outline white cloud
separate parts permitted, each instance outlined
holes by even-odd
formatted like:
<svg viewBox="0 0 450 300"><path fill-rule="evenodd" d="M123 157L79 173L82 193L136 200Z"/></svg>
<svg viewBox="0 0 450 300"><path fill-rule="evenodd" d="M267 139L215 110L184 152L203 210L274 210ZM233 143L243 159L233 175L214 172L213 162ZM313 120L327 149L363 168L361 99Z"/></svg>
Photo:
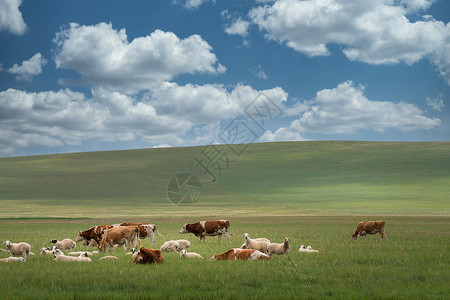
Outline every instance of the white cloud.
<svg viewBox="0 0 450 300"><path fill-rule="evenodd" d="M6 71L16 75L16 80L31 80L32 77L38 75L42 73L42 68L48 61L42 57L41 53L37 53L31 58L29 60L23 61L21 65L15 64L9 69Z"/></svg>
<svg viewBox="0 0 450 300"><path fill-rule="evenodd" d="M81 26L71 22L70 27L58 33L54 41L57 46L55 61L57 68L73 69L82 75L81 82L95 87L99 86L129 93L134 93L144 90L149 90L156 84L169 80L180 74L189 73L208 73L217 74L225 71L225 67L218 63L218 59L212 51L212 47L198 35L192 35L184 39L178 38L174 33L157 30L147 36L136 38L129 42L124 28L118 31L113 29L111 24L102 23L92 26ZM61 80L62 84L71 83L67 80Z"/></svg>
<svg viewBox="0 0 450 300"><path fill-rule="evenodd" d="M347 81L332 89L325 89L317 92L314 102L310 109L303 113L300 118L291 123L290 129L303 133L340 134L344 134L353 133L361 129L367 129L381 132L389 128L398 129L404 131L423 129L431 129L440 125L441 121L437 118L431 118L424 116L423 111L413 104L402 102L396 103L385 101L368 100L364 94L364 86L359 86L355 87L351 81Z"/></svg>
<svg viewBox="0 0 450 300"><path fill-rule="evenodd" d="M23 0L0 0L0 31L6 30L13 34L19 35L23 35L27 30L27 26L24 21L22 17L22 13L20 12L19 7Z"/></svg>
<svg viewBox="0 0 450 300"><path fill-rule="evenodd" d="M426 100L427 105L428 105L434 110L441 112L443 107L445 107L444 101L444 97L442 93L439 93L435 98L431 98L427 97Z"/></svg>
<svg viewBox="0 0 450 300"><path fill-rule="evenodd" d="M183 86L167 82L141 97L134 97L115 91L100 88L92 89L92 97L66 89L55 92L51 91L33 93L12 89L0 92L0 155L14 155L19 149L32 146L61 147L68 145L79 145L88 140L95 140L100 142L134 141L139 140L149 144L179 145L184 142L183 138L191 129L196 129L198 135L193 138L196 142L206 137L211 138L206 133L217 132L218 124L220 120L234 117L244 109L260 92L248 86L238 85L229 91L222 86L216 85L195 86L190 84ZM279 87L263 91L275 102L279 104L286 101L288 95Z"/></svg>
<svg viewBox="0 0 450 300"><path fill-rule="evenodd" d="M202 5L203 4L209 1L210 1L210 0L186 0L184 6L189 9L195 9ZM211 0L211 3L212 2L215 3L215 0Z"/></svg>
<svg viewBox="0 0 450 300"><path fill-rule="evenodd" d="M254 76L263 80L267 80L269 77L265 72L262 66L260 65L256 66L258 67L249 70Z"/></svg>
<svg viewBox="0 0 450 300"><path fill-rule="evenodd" d="M304 140L300 133L297 131L290 128L286 128L282 127L273 132L269 130L268 130L263 134L259 140L261 142L271 142L290 141L302 141Z"/></svg>
<svg viewBox="0 0 450 300"><path fill-rule="evenodd" d="M450 25L433 19L411 23L406 16L408 11L426 9L432 1L403 1L398 5L390 1L378 0L369 1L361 0L350 1L344 0L278 0L272 5L261 6L253 9L249 12L249 16L253 23L257 24L261 31L265 31L268 39L275 40L309 56L330 55L327 44L340 44L344 46L343 53L351 60L365 62L371 64L393 64L403 62L411 64L434 55L432 60L443 73L448 75L449 66L448 47L450 43Z"/></svg>
<svg viewBox="0 0 450 300"><path fill-rule="evenodd" d="M434 0L400 0L400 5L404 7L408 13L412 13L427 9L436 1Z"/></svg>
<svg viewBox="0 0 450 300"><path fill-rule="evenodd" d="M248 29L251 23L239 17L240 18L235 19L229 26L225 27L225 32L230 35L239 35L245 38L248 34Z"/></svg>

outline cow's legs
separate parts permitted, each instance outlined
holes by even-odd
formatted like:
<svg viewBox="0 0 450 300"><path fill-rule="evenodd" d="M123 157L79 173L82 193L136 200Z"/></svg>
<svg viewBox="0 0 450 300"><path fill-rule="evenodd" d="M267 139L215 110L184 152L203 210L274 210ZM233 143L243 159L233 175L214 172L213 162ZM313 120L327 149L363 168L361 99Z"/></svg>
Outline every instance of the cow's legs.
<svg viewBox="0 0 450 300"><path fill-rule="evenodd" d="M224 234L227 239L230 244L231 242L230 237L228 233L229 232L225 232Z"/></svg>
<svg viewBox="0 0 450 300"><path fill-rule="evenodd" d="M220 241L222 237L222 234L219 233L218 236L217 242L221 242Z"/></svg>
<svg viewBox="0 0 450 300"><path fill-rule="evenodd" d="M380 231L381 238L383 239L385 236L387 241L388 239L388 238L384 230L382 231Z"/></svg>
<svg viewBox="0 0 450 300"><path fill-rule="evenodd" d="M202 242L202 234L199 234L199 241Z"/></svg>

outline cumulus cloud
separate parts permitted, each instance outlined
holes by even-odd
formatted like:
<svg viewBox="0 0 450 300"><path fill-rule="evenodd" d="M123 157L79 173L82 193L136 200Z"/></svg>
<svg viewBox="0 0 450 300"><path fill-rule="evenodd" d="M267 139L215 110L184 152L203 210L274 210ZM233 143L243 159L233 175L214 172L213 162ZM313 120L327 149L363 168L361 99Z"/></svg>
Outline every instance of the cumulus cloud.
<svg viewBox="0 0 450 300"><path fill-rule="evenodd" d="M184 5L184 6L189 9L195 9L204 4L210 1L210 0L187 0L186 1ZM214 4L216 2L215 0L211 0Z"/></svg>
<svg viewBox="0 0 450 300"><path fill-rule="evenodd" d="M112 89L129 93L133 93L151 89L154 85L173 78L180 74L191 73L208 73L217 74L226 71L225 67L218 63L218 59L212 51L212 47L198 35L192 35L184 39L178 38L174 33L157 30L147 36L136 38L129 42L124 28L118 31L112 28L112 24L102 23L92 26L81 26L72 22L69 27L57 33L55 40L56 48L55 62L57 68L72 69L81 74L80 83ZM62 80L61 83L68 84L70 80Z"/></svg>
<svg viewBox="0 0 450 300"><path fill-rule="evenodd" d="M404 131L418 130L422 129L426 130L434 128L440 125L440 119L426 117L421 109L415 105L403 102L396 103L387 101L370 100L364 94L364 86L355 86L351 80L338 85L336 88L322 90L316 93L316 97L313 101L299 102L292 107L291 115L298 111L298 119L294 120L289 126L280 128L274 132L268 130L260 140L267 141L300 140L304 135L309 133L330 134L349 134L363 129L381 132L387 129L396 129Z"/></svg>
<svg viewBox="0 0 450 300"><path fill-rule="evenodd" d="M245 38L248 34L248 29L251 23L239 17L240 18L235 19L231 24L225 27L225 32L230 35L239 35Z"/></svg>
<svg viewBox="0 0 450 300"><path fill-rule="evenodd" d="M42 73L42 68L48 61L42 57L41 53L37 53L31 58L29 60L23 61L21 65L15 64L9 69L6 71L12 74L16 75L16 80L31 80L33 76L38 75Z"/></svg>
<svg viewBox="0 0 450 300"><path fill-rule="evenodd" d="M24 21L22 17L22 13L20 12L19 7L23 0L0 0L0 31L6 30L13 34L19 35L23 35L27 30L27 26Z"/></svg>
<svg viewBox="0 0 450 300"><path fill-rule="evenodd" d="M394 2L379 0L368 1L362 0L351 1L343 0L278 0L272 5L257 6L248 13L252 22L258 25L260 30L266 32L266 38L277 41L309 56L330 55L327 45L332 43L344 45L343 51L348 59L373 64L394 64L402 62L412 64L424 58L430 58L448 81L449 66L448 47L450 43L450 25L433 19L423 21L411 22L406 16L408 12L415 11L428 8L432 1L413 0Z"/></svg>
<svg viewBox="0 0 450 300"><path fill-rule="evenodd" d="M67 89L34 93L13 89L0 92L0 156L14 155L18 149L32 146L61 147L67 145L79 145L88 140L96 140L100 142L133 141L138 139L150 144L178 145L182 143L184 135L194 128L203 128L203 133L216 127L220 120L233 117L242 111L260 92L248 86L238 85L229 90L219 85L194 86L189 84L184 86L166 82L159 88L139 97L132 96L116 91L100 88L92 89L92 97ZM281 103L286 101L287 95L280 87L263 91L275 102Z"/></svg>
<svg viewBox="0 0 450 300"><path fill-rule="evenodd" d="M444 101L444 97L442 93L439 93L435 98L431 98L427 97L426 100L427 105L428 105L434 110L441 112L443 107L445 107Z"/></svg>

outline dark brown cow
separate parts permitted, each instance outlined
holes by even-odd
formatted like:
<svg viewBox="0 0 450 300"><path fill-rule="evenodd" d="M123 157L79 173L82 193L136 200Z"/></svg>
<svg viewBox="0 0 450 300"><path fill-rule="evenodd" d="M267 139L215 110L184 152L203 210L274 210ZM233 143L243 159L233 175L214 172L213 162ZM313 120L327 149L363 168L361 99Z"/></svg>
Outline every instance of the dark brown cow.
<svg viewBox="0 0 450 300"><path fill-rule="evenodd" d="M190 224L185 224L180 231L180 233L192 233L199 238L200 241L205 241L205 236L218 236L218 243L221 239L223 233L229 242L231 243L230 237L228 233L229 224L229 220L210 220L208 221L201 221L196 223Z"/></svg>
<svg viewBox="0 0 450 300"><path fill-rule="evenodd" d="M212 260L238 260L236 259L245 260L270 260L271 258L270 256L263 253L255 249L246 249L234 248L236 249L231 249L219 255L215 254L209 259Z"/></svg>
<svg viewBox="0 0 450 300"><path fill-rule="evenodd" d="M87 230L79 232L77 238L74 240L77 242L81 241L85 241L84 244L88 243L88 248L93 245L95 246L99 245L102 239L105 232L110 229L114 227L113 225L103 225L99 226L94 226Z"/></svg>
<svg viewBox="0 0 450 300"><path fill-rule="evenodd" d="M139 229L139 237L140 239L144 239L148 237L150 237L152 244L152 245L156 245L155 231L160 237L165 238L159 232L156 228L156 226L152 224L144 223L139 223L125 222L120 224L120 226L137 226Z"/></svg>
<svg viewBox="0 0 450 300"><path fill-rule="evenodd" d="M358 224L354 234L350 236L356 240L358 237L363 236L366 238L367 233L368 234L372 235L378 233L380 234L382 239L386 236L386 240L388 239L386 234L384 230L385 226L385 221L365 221Z"/></svg>
<svg viewBox="0 0 450 300"><path fill-rule="evenodd" d="M149 264L154 263L158 264L164 262L164 258L162 255L161 250L157 249L153 249L141 247L139 251L134 255L134 264Z"/></svg>

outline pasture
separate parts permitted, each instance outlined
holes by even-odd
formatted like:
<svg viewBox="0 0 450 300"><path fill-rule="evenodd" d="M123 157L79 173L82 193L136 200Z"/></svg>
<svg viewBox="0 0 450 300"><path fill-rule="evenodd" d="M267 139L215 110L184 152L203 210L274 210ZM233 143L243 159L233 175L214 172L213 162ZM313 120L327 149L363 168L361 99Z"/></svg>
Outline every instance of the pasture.
<svg viewBox="0 0 450 300"><path fill-rule="evenodd" d="M0 293L7 299L42 298L68 299L155 298L337 298L341 299L356 298L427 298L446 299L449 295L450 262L450 143L305 142L253 144L239 158L225 146L217 146L227 153L230 161L228 168L213 182L192 160L202 151L201 147L82 153L0 159L0 241L27 241L36 255L26 263L0 264ZM75 238L78 231L97 225L117 223L124 221L143 221L155 224L165 238L156 237L158 249L165 240L185 238L191 241L191 250L201 254L206 260L179 260L179 253L164 253L166 261L160 265L133 265L122 248L112 253L121 259L117 261L98 261L99 257L110 254L97 254L91 263L58 263L39 255L39 248L50 246L49 239ZM237 261L229 262L208 260L215 253L221 253L244 242L242 235L247 232L253 237L265 237L280 244L286 236L291 238L291 251L289 257L275 256L268 262ZM202 197L193 205L174 205L167 198L167 184L172 175L187 172L197 175L202 185ZM224 239L218 244L215 237L206 237L206 244L200 244L195 236L178 234L183 223L216 218L231 220L232 246ZM384 241L377 235L355 241L350 238L360 220L385 220L389 241ZM303 243L321 251L314 254L298 253L297 249ZM149 240L142 240L143 247L151 247ZM0 252L0 257L7 257L6 252ZM79 244L76 250L87 249Z"/></svg>

